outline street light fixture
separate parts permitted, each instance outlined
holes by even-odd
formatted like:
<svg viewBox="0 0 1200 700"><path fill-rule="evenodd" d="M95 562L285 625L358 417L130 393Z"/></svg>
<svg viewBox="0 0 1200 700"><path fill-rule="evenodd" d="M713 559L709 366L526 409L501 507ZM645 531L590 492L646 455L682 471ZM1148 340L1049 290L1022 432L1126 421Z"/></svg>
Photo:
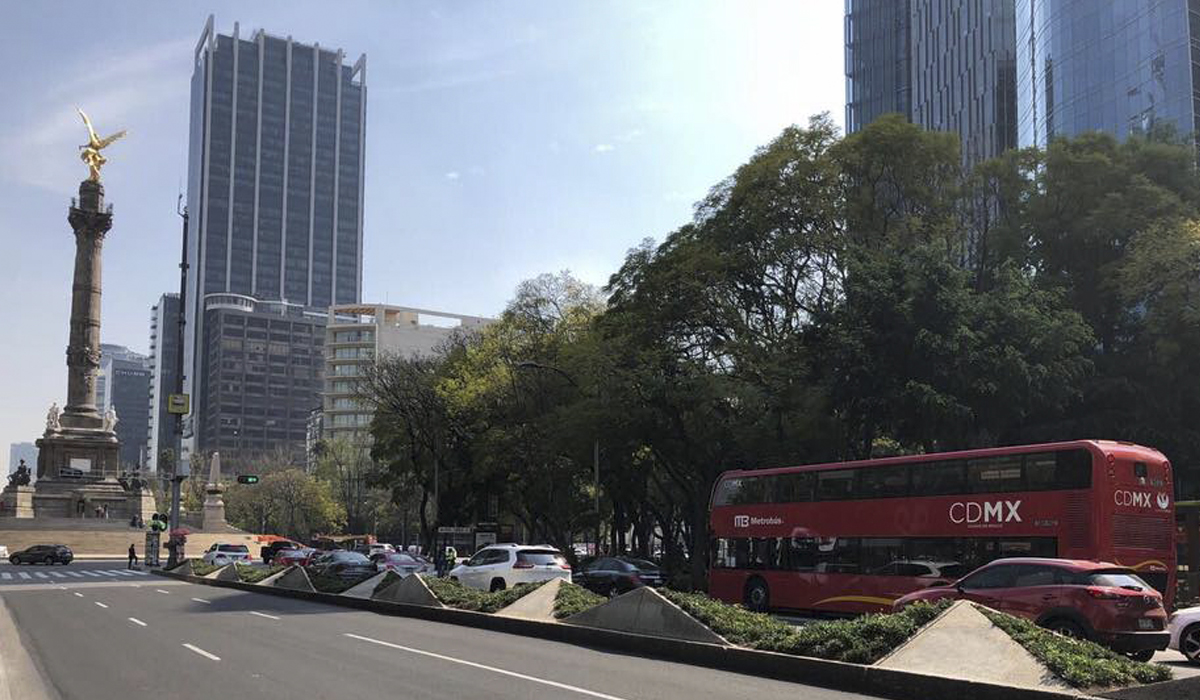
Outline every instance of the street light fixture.
<svg viewBox="0 0 1200 700"><path fill-rule="evenodd" d="M594 510L596 515L595 546L595 555L600 556L601 524L599 482L599 441L597 437L593 442L593 480ZM513 366L519 369L552 371L562 376L581 394L589 396L574 378L567 372L557 367L540 363L535 361L526 360L518 362Z"/></svg>

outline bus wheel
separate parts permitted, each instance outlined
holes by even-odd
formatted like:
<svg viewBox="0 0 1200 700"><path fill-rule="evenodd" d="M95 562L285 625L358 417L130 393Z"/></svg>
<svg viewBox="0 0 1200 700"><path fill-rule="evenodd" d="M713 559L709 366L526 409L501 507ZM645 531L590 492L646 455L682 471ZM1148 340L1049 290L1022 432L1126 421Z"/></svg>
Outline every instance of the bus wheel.
<svg viewBox="0 0 1200 700"><path fill-rule="evenodd" d="M767 583L762 579L758 577L753 577L747 582L744 594L744 598L745 606L749 609L756 612L764 612L768 610L769 606L769 589Z"/></svg>

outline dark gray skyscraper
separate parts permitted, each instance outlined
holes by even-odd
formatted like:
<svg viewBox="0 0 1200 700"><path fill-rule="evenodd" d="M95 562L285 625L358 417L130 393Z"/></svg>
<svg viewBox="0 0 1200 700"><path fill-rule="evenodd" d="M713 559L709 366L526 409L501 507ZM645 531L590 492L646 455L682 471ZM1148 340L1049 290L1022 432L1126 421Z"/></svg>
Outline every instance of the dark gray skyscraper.
<svg viewBox="0 0 1200 700"><path fill-rule="evenodd" d="M1055 136L1071 137L1089 130L1100 130L1122 138L1161 125L1172 125L1180 136L1200 131L1200 94L1195 83L1200 77L1200 3L1196 0L1122 0L1118 2L1098 2L1094 0L1017 0L1019 141L1021 146L1044 146Z"/></svg>
<svg viewBox="0 0 1200 700"><path fill-rule="evenodd" d="M205 308L209 295L246 297L249 309L258 301L286 302L288 306L325 310L332 304L359 302L361 295L366 56L348 65L342 52L269 35L260 30L247 39L240 37L237 23L231 36L215 34L210 16L195 50L192 83L188 196L189 236L185 355L186 389L195 402L205 396ZM194 422L215 414L194 404L187 432L197 436L212 433Z"/></svg>
<svg viewBox="0 0 1200 700"><path fill-rule="evenodd" d="M853 134L884 113L899 113L907 117L911 115L909 0L845 0L845 21L846 131Z"/></svg>
<svg viewBox="0 0 1200 700"><path fill-rule="evenodd" d="M177 455L179 450L175 416L168 412L168 396L176 391L177 372L180 348L178 337L178 317L181 310L179 294L164 294L152 308L151 313L149 342L150 354L149 358L150 372L148 429L146 439L147 446L145 464L148 471L157 471L160 456L166 449Z"/></svg>
<svg viewBox="0 0 1200 700"><path fill-rule="evenodd" d="M996 155L1016 145L1016 36L1013 0L846 0L846 127L849 134L859 130L884 113L899 112L927 129L959 133L964 161L968 165Z"/></svg>

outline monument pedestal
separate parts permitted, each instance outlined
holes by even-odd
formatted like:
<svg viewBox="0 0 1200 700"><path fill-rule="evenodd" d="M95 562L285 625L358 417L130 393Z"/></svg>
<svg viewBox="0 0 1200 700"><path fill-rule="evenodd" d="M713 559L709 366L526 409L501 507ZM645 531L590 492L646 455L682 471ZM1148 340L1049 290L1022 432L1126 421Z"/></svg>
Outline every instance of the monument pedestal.
<svg viewBox="0 0 1200 700"><path fill-rule="evenodd" d="M126 498L127 502L126 515L127 519L134 516L140 517L143 521L148 522L151 520L152 516L157 510L157 505L153 494L149 488L142 487L141 489L126 492Z"/></svg>
<svg viewBox="0 0 1200 700"><path fill-rule="evenodd" d="M126 492L116 480L119 461L119 443L114 433L101 424L93 428L64 426L58 430L48 430L45 436L37 441L39 478L34 487L33 506L35 517L97 517L97 506L111 518L127 517ZM64 423L75 416L63 415Z"/></svg>
<svg viewBox="0 0 1200 700"><path fill-rule="evenodd" d="M19 518L34 518L33 498L35 490L33 486L26 485L24 486L7 486L0 497L0 515Z"/></svg>

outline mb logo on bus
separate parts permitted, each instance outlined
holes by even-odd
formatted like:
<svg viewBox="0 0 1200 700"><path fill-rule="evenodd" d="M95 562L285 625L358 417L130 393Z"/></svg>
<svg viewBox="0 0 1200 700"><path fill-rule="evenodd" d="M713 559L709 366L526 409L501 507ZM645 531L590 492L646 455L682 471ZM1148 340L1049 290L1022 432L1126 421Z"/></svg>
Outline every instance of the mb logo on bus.
<svg viewBox="0 0 1200 700"><path fill-rule="evenodd" d="M977 502L957 502L952 504L949 509L949 519L956 524L978 524L993 523L1022 522L1018 510L1022 501L1017 500L1013 501Z"/></svg>

